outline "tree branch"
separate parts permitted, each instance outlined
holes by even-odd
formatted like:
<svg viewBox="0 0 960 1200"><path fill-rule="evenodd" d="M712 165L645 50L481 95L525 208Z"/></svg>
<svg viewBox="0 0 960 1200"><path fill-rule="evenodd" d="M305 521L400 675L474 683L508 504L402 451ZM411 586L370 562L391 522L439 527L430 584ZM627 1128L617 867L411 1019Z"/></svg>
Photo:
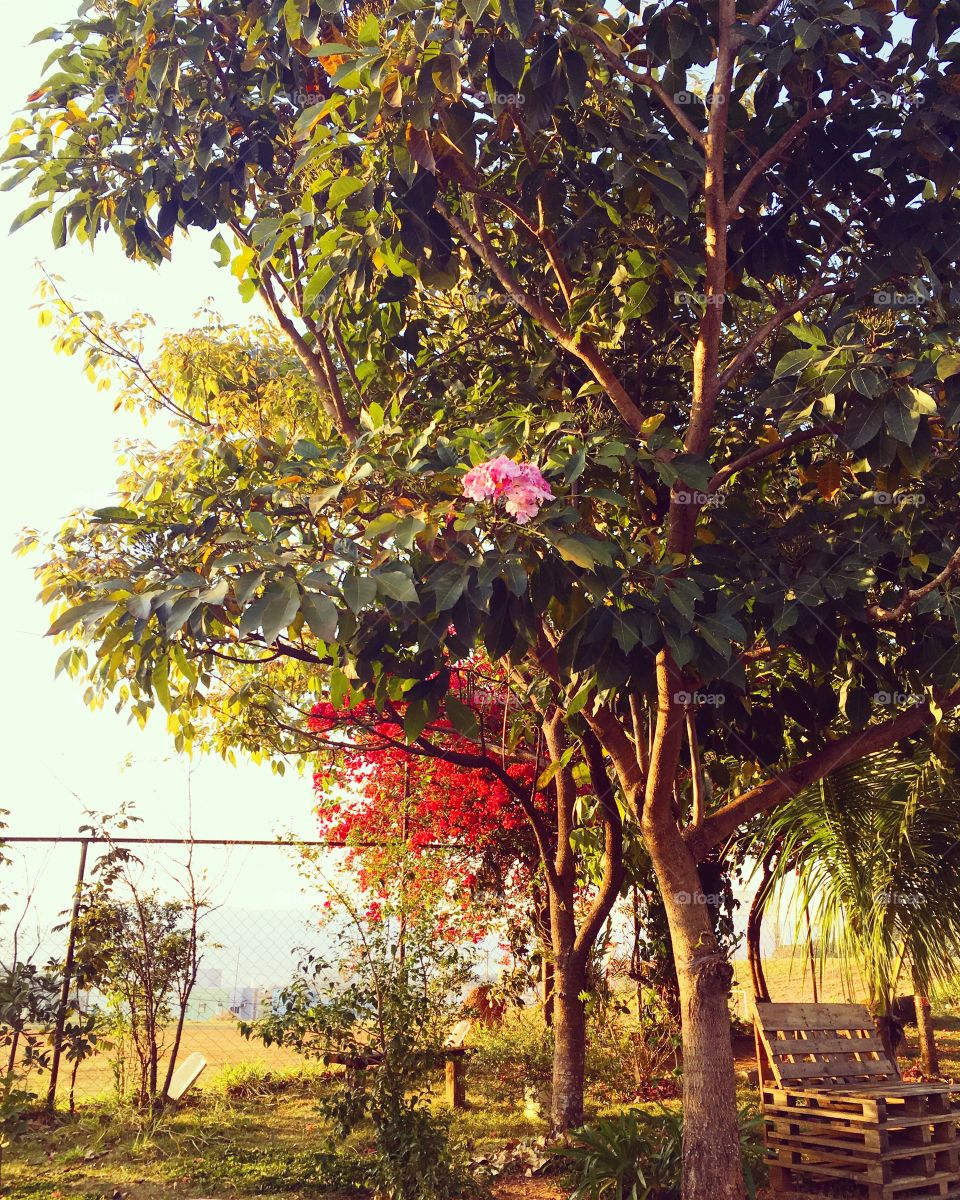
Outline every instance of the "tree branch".
<svg viewBox="0 0 960 1200"><path fill-rule="evenodd" d="M826 120L848 101L865 89L867 85L861 80L853 88L836 96L827 104L819 108L808 109L766 152L760 156L744 175L734 189L729 201L729 211L735 220L739 208L756 180L772 166L780 161L784 153L811 124L818 120Z"/></svg>
<svg viewBox="0 0 960 1200"><path fill-rule="evenodd" d="M757 447L717 471L711 479L707 487L708 493L715 493L736 473L791 447L827 435L837 436L840 427L830 424L797 431L778 441Z"/></svg>
<svg viewBox="0 0 960 1200"><path fill-rule="evenodd" d="M836 739L804 760L729 802L707 817L699 829L686 831L685 838L695 859L699 862L712 850L723 843L747 820L771 809L842 766L889 748L898 741L919 731L934 719L928 706L918 705L899 716L861 731L848 733ZM938 703L941 710L952 710L960 704L960 689L956 689Z"/></svg>
<svg viewBox="0 0 960 1200"><path fill-rule="evenodd" d="M896 623L909 613L912 608L922 599L950 580L953 576L960 575L960 547L952 555L945 566L932 580L918 588L908 590L898 604L891 608L885 609L876 604L868 608L868 616L872 623L884 625Z"/></svg>
<svg viewBox="0 0 960 1200"><path fill-rule="evenodd" d="M582 922L574 943L574 955L585 958L593 945L618 896L625 877L623 858L623 824L604 761L600 743L592 732L588 732L581 740L592 783L603 817L605 838L604 873L594 900Z"/></svg>
<svg viewBox="0 0 960 1200"><path fill-rule="evenodd" d="M718 390L726 387L744 365L777 328L807 307L815 300L828 294L841 294L853 291L855 286L854 282L825 285L815 284L801 296L780 308L749 337L740 350L718 376Z"/></svg>
<svg viewBox="0 0 960 1200"><path fill-rule="evenodd" d="M460 217L452 212L439 198L434 205L474 254L486 264L514 304L530 316L564 349L584 363L604 389L620 415L632 432L639 433L645 419L615 374L605 361L592 340L585 336L572 334L566 330L552 311L526 290L493 248L479 209L474 205L474 213L477 229L475 234Z"/></svg>
<svg viewBox="0 0 960 1200"><path fill-rule="evenodd" d="M695 126L674 99L648 70L638 71L627 63L624 58L611 47L594 28L575 23L568 28L571 35L589 43L599 50L602 56L608 64L632 82L651 91L669 112L684 131L698 145L704 148L706 141L704 133Z"/></svg>

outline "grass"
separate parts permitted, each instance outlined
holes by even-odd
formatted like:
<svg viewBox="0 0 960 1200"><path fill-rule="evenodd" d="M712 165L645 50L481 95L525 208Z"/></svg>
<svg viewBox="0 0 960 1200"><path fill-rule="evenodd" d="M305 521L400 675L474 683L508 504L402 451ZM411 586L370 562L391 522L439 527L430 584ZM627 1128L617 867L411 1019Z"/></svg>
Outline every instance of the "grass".
<svg viewBox="0 0 960 1200"><path fill-rule="evenodd" d="M356 1194L348 1179L331 1178L331 1156L327 1148L329 1130L317 1113L316 1094L324 1085L324 1073L317 1069L272 1073L261 1064L222 1072L205 1091L196 1093L190 1102L155 1121L144 1121L99 1101L83 1104L75 1117L51 1126L38 1119L7 1153L1 1195L7 1200L96 1200L120 1190L139 1200L168 1200L171 1192L208 1197L258 1196L286 1200L321 1197L330 1200ZM500 1148L509 1141L546 1132L545 1124L520 1118L512 1105L491 1103L477 1093L468 1093L471 1108L455 1115L455 1134L474 1157ZM372 1139L362 1131L340 1146L362 1154Z"/></svg>
<svg viewBox="0 0 960 1200"><path fill-rule="evenodd" d="M328 1150L329 1131L317 1111L317 1097L328 1084L328 1070L294 1057L293 1063L282 1064L262 1054L207 1074L204 1088L193 1093L186 1104L154 1121L144 1121L102 1100L81 1102L76 1117L52 1125L38 1118L5 1154L3 1200L100 1200L118 1190L134 1200L168 1200L171 1195L237 1200L257 1196L283 1200L344 1200L355 1193L348 1178L337 1179ZM547 1132L545 1123L524 1118L516 1102L495 1098L490 1080L468 1075L468 1110L454 1114L454 1132L471 1157L491 1156L524 1139L533 1139ZM960 1012L948 1009L937 1016L937 1033L944 1075L960 1080ZM515 1179L494 1188L501 1200L560 1200L561 1193L551 1181ZM783 997L780 987L798 988L788 977L789 960L777 960L769 973L773 995ZM362 1154L373 1139L361 1130L340 1147ZM588 1114L590 1118L616 1113L622 1106L603 1103ZM740 1101L756 1101L756 1092L747 1085L739 1086ZM909 1030L908 1053L916 1050L916 1032Z"/></svg>
<svg viewBox="0 0 960 1200"><path fill-rule="evenodd" d="M208 1070L201 1080L201 1086L209 1088L211 1079L222 1068L252 1064L276 1072L299 1068L304 1060L296 1051L282 1047L265 1047L262 1042L247 1039L242 1036L234 1019L190 1022L185 1025L179 1056L181 1062L190 1054L198 1052L208 1061ZM104 1096L112 1090L114 1085L113 1072L107 1055L99 1055L82 1062L78 1072L76 1094L78 1098L93 1099ZM61 1072L60 1089L65 1096L69 1083L69 1070ZM168 1035L168 1044L173 1038Z"/></svg>

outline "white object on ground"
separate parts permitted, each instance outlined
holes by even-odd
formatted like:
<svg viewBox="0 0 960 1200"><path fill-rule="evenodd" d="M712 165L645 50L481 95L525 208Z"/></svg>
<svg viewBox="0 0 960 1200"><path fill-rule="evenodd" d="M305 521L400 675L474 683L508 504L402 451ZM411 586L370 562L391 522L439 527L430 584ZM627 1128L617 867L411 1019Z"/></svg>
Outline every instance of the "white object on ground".
<svg viewBox="0 0 960 1200"><path fill-rule="evenodd" d="M208 1064L201 1054L193 1053L187 1057L174 1073L167 1091L168 1098L174 1101L179 1101L200 1076Z"/></svg>

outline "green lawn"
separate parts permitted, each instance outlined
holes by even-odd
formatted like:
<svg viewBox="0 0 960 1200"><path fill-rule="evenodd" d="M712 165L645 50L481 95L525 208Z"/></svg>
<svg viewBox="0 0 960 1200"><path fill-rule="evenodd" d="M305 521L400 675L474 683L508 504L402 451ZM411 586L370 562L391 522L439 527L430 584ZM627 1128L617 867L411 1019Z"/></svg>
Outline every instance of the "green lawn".
<svg viewBox="0 0 960 1200"><path fill-rule="evenodd" d="M76 1117L52 1125L37 1118L5 1154L3 1200L101 1200L119 1190L133 1200L170 1200L170 1196L223 1198L272 1197L276 1200L340 1200L344 1193L331 1184L324 1148L329 1133L317 1112L316 1090L325 1085L321 1068L290 1070L253 1063L214 1075L178 1110L151 1124L138 1123L131 1115L120 1116L108 1103L83 1101ZM546 1132L545 1124L523 1118L516 1103L497 1102L482 1081L474 1080L468 1092L471 1108L454 1116L454 1130L470 1159L490 1158L519 1141L532 1143ZM523 1162L516 1161L493 1187L498 1200L559 1200L570 1193L555 1177L525 1179ZM937 1022L944 1074L960 1081L960 1015L941 1015ZM362 1132L350 1138L349 1148L362 1152L369 1137ZM740 1086L741 1101L756 1100L753 1088ZM916 1032L910 1031L910 1049L916 1048Z"/></svg>

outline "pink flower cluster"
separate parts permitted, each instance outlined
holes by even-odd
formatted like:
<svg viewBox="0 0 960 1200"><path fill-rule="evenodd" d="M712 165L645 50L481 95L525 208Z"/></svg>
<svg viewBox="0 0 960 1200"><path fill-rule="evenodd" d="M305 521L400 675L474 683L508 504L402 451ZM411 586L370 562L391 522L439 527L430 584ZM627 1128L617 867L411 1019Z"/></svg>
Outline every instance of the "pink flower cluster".
<svg viewBox="0 0 960 1200"><path fill-rule="evenodd" d="M502 501L506 510L520 524L525 524L536 514L543 503L554 498L551 488L537 467L531 463L517 463L503 454L487 462L479 464L466 473L462 482L463 495L475 501Z"/></svg>

